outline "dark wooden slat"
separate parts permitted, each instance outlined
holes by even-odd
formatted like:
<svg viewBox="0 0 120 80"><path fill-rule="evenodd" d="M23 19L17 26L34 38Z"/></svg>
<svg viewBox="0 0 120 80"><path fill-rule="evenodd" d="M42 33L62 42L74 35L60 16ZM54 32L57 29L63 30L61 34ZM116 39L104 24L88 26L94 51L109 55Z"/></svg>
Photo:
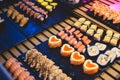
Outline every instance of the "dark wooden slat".
<svg viewBox="0 0 120 80"><path fill-rule="evenodd" d="M35 47L31 44L33 43L30 43L30 42L26 40L26 41L23 42L24 45L29 49L31 49Z"/></svg>
<svg viewBox="0 0 120 80"><path fill-rule="evenodd" d="M0 55L0 63L5 63L6 62L4 58Z"/></svg>
<svg viewBox="0 0 120 80"><path fill-rule="evenodd" d="M114 80L111 76L104 72L100 75L104 80Z"/></svg>
<svg viewBox="0 0 120 80"><path fill-rule="evenodd" d="M8 59L12 57L14 57L7 51L6 51L2 54L4 55L6 59Z"/></svg>
<svg viewBox="0 0 120 80"><path fill-rule="evenodd" d="M120 74L113 69L111 68L109 68L105 71L107 72L112 76L117 79L120 77Z"/></svg>
<svg viewBox="0 0 120 80"><path fill-rule="evenodd" d="M43 42L47 40L47 38L42 34L37 34L36 36L39 40Z"/></svg>
<svg viewBox="0 0 120 80"><path fill-rule="evenodd" d="M53 28L55 28L60 31L63 30L63 26L62 28L61 26L57 24L53 26L55 27Z"/></svg>
<svg viewBox="0 0 120 80"><path fill-rule="evenodd" d="M74 17L71 17L69 18L75 22L78 20Z"/></svg>
<svg viewBox="0 0 120 80"><path fill-rule="evenodd" d="M120 65L116 63L111 66L119 72L120 72Z"/></svg>
<svg viewBox="0 0 120 80"><path fill-rule="evenodd" d="M10 49L10 53L11 51L15 56L16 57L17 57L21 55L19 51L15 48L14 47Z"/></svg>
<svg viewBox="0 0 120 80"><path fill-rule="evenodd" d="M21 44L20 44L16 46L22 53L24 53L28 50Z"/></svg>
<svg viewBox="0 0 120 80"><path fill-rule="evenodd" d="M41 43L35 38L33 37L29 39L33 44L38 45Z"/></svg>
<svg viewBox="0 0 120 80"><path fill-rule="evenodd" d="M51 27L48 29L52 34L56 35L58 32L58 31Z"/></svg>
<svg viewBox="0 0 120 80"><path fill-rule="evenodd" d="M52 36L52 34L46 30L45 29L42 33L47 37L50 38L48 37Z"/></svg>
<svg viewBox="0 0 120 80"><path fill-rule="evenodd" d="M65 22L70 25L73 25L74 22L69 19L66 19Z"/></svg>

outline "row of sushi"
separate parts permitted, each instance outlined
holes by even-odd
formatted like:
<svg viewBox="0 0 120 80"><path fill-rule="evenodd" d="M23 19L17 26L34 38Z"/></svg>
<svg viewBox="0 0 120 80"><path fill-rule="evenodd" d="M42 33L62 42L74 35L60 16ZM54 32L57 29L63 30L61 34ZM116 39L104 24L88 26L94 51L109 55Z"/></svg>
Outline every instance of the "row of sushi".
<svg viewBox="0 0 120 80"><path fill-rule="evenodd" d="M32 50L27 51L25 58L25 62L27 62L30 67L35 69L35 70L39 72L39 77L43 76L44 78L44 80L71 80L73 79L69 77L64 73L63 72L59 67L54 65L55 63L51 60L49 59L45 56L44 56L39 52L35 49L30 49Z"/></svg>
<svg viewBox="0 0 120 80"><path fill-rule="evenodd" d="M13 58L10 58L6 61L5 66L10 72L14 79L15 80L34 80L36 79L32 76L30 76L30 72L28 70L27 72L27 68L26 70L23 66L22 68L22 63L18 62L18 60L12 57Z"/></svg>
<svg viewBox="0 0 120 80"><path fill-rule="evenodd" d="M58 3L52 1L54 0L36 0L39 4L49 11L53 11L53 9L55 9L58 4Z"/></svg>
<svg viewBox="0 0 120 80"><path fill-rule="evenodd" d="M93 11L94 15L98 14L97 15L104 18L102 19L105 20L107 19L108 20L113 20L113 24L117 24L120 23L120 12L118 12L112 9L110 9L110 7L98 1L94 1L96 2L90 7L90 11Z"/></svg>
<svg viewBox="0 0 120 80"><path fill-rule="evenodd" d="M104 30L100 28L97 28L99 27L95 24L91 24L91 21L87 20L85 19L87 18L82 17L77 20L79 21L77 21L72 25L78 28L82 31L87 33L88 35L93 36L94 36L95 39L99 41L100 41L102 36L104 32Z"/></svg>
<svg viewBox="0 0 120 80"><path fill-rule="evenodd" d="M76 65L82 65L83 63L83 72L86 74L92 75L98 72L99 68L99 65L97 63L91 62L93 61L89 59L85 60L85 56L80 54L77 50L76 52L75 49L71 46L68 44L63 44L62 46L62 42L61 39L60 39L53 35L53 36L50 37L48 42L48 46L51 48L54 48L61 47L60 54L65 57L70 57L70 64L78 66Z"/></svg>
<svg viewBox="0 0 120 80"><path fill-rule="evenodd" d="M19 1L15 6L19 6L20 8L21 9L26 12L27 15L29 15L29 17L33 17L35 19L39 21L42 21L46 19L47 17L48 19L48 11L47 11L43 9L38 6L34 5L36 4L30 1L22 0L23 1Z"/></svg>
<svg viewBox="0 0 120 80"><path fill-rule="evenodd" d="M80 18L79 17L78 21L77 21L72 25L80 29L81 31L86 32L86 34L90 35L88 36L93 36L95 40L100 41L103 36L103 32L104 34L105 30L102 29L97 27L98 26L94 24L90 24L92 23L88 20L85 19L87 18L82 18L84 17ZM114 31L108 30L106 32L106 35L105 35L103 40L104 42L112 44L113 46L117 46L118 43L120 38L120 34L116 33L112 32Z"/></svg>
<svg viewBox="0 0 120 80"><path fill-rule="evenodd" d="M106 34L103 40L104 42L112 44L114 46L116 46L120 38L120 34L114 33L110 30L108 30L107 29Z"/></svg>
<svg viewBox="0 0 120 80"><path fill-rule="evenodd" d="M120 58L120 49L117 48L117 47L113 47L111 50L107 50L107 51L105 51L105 53L104 54L100 54L100 51L103 51L106 50L107 46L104 44L103 43L99 43L97 42L97 43L95 43L95 45L90 46L87 48L88 54L90 57L95 57L95 56L98 56L98 57L96 61L98 64L102 66L106 66L108 64L108 62L113 63L113 62L116 58ZM99 54L100 54L100 55ZM99 56L98 55L99 55Z"/></svg>
<svg viewBox="0 0 120 80"><path fill-rule="evenodd" d="M7 15L7 16L12 18L12 19L16 21L16 23L19 23L21 27L23 27L28 23L29 19L29 18L24 16L24 15L20 13L16 10L15 9L13 6L11 6L8 8Z"/></svg>
<svg viewBox="0 0 120 80"><path fill-rule="evenodd" d="M71 28L73 27L69 26L67 27L63 30L58 33L58 36L63 40L67 41L69 44L74 46L74 48L76 48L81 54L81 52L84 53L86 49L86 46L90 44L92 42L89 38L89 37L83 34L78 30L75 29L77 28Z"/></svg>

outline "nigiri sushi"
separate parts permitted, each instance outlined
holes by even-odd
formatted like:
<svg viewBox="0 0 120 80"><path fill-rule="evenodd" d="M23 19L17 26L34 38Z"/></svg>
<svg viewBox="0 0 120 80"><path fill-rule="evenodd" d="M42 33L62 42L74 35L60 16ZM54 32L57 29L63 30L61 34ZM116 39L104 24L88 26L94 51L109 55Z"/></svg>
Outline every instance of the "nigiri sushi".
<svg viewBox="0 0 120 80"><path fill-rule="evenodd" d="M109 43L111 39L111 37L106 35L103 40L104 42Z"/></svg>
<svg viewBox="0 0 120 80"><path fill-rule="evenodd" d="M86 18L82 17L81 19L80 17L78 21L81 23L84 23L86 20Z"/></svg>
<svg viewBox="0 0 120 80"><path fill-rule="evenodd" d="M87 25L89 27L91 23L91 21L86 21L85 20L84 25Z"/></svg>
<svg viewBox="0 0 120 80"><path fill-rule="evenodd" d="M84 31L85 32L86 32L88 27L86 26L88 25L82 25L80 28L80 30Z"/></svg>
<svg viewBox="0 0 120 80"><path fill-rule="evenodd" d="M20 21L20 26L23 27L26 25L29 20L29 18L25 17Z"/></svg>
<svg viewBox="0 0 120 80"><path fill-rule="evenodd" d="M88 29L86 33L91 36L93 36L94 32L94 30L92 29Z"/></svg>
<svg viewBox="0 0 120 80"><path fill-rule="evenodd" d="M110 44L113 44L111 45L116 46L118 42L119 39L115 38L113 38L110 40Z"/></svg>

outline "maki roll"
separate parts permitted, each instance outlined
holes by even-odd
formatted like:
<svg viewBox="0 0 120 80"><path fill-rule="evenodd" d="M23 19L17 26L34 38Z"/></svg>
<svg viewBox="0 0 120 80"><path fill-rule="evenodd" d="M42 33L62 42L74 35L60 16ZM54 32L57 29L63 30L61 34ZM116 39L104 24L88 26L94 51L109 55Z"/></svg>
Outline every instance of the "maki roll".
<svg viewBox="0 0 120 80"><path fill-rule="evenodd" d="M82 17L84 18L79 18L79 20L77 20L81 23L84 23L86 20L86 18Z"/></svg>
<svg viewBox="0 0 120 80"><path fill-rule="evenodd" d="M109 30L107 30L106 35L111 36L113 35L113 31Z"/></svg>
<svg viewBox="0 0 120 80"><path fill-rule="evenodd" d="M87 30L87 25L82 25L80 28L81 31L86 32Z"/></svg>
<svg viewBox="0 0 120 80"><path fill-rule="evenodd" d="M117 59L118 58L120 57L120 49L119 49L116 47L115 47L111 49L112 52L117 55Z"/></svg>
<svg viewBox="0 0 120 80"><path fill-rule="evenodd" d="M95 32L97 28L97 25L93 24L92 24L90 28L91 30L92 28Z"/></svg>
<svg viewBox="0 0 120 80"><path fill-rule="evenodd" d="M106 35L103 40L104 42L109 43L111 39L111 37Z"/></svg>
<svg viewBox="0 0 120 80"><path fill-rule="evenodd" d="M82 24L78 21L76 21L73 25L79 28L81 25Z"/></svg>
<svg viewBox="0 0 120 80"><path fill-rule="evenodd" d="M112 51L107 51L104 53L110 57L110 63L111 63L116 59L117 55L117 54Z"/></svg>
<svg viewBox="0 0 120 80"><path fill-rule="evenodd" d="M110 41L110 45L111 44L114 46L116 46L118 42L119 39L113 37Z"/></svg>
<svg viewBox="0 0 120 80"><path fill-rule="evenodd" d="M107 46L105 44L99 43L98 42L94 45L98 47L100 51L104 51L105 50Z"/></svg>
<svg viewBox="0 0 120 80"><path fill-rule="evenodd" d="M94 46L91 46L87 48L88 54L90 56L97 56L99 54L99 50L98 47Z"/></svg>
<svg viewBox="0 0 120 80"><path fill-rule="evenodd" d="M94 34L94 39L98 41L102 40L101 39L101 35L99 34Z"/></svg>
<svg viewBox="0 0 120 80"><path fill-rule="evenodd" d="M89 27L91 23L90 21L86 21L85 20L84 25L87 25Z"/></svg>
<svg viewBox="0 0 120 80"><path fill-rule="evenodd" d="M90 29L87 30L87 34L91 36L93 36L94 32L94 30L90 28Z"/></svg>
<svg viewBox="0 0 120 80"><path fill-rule="evenodd" d="M104 54L100 54L97 59L97 63L102 66L106 66L110 60L110 57Z"/></svg>
<svg viewBox="0 0 120 80"><path fill-rule="evenodd" d="M47 5L46 8L48 11L52 11L53 10L53 6L49 5Z"/></svg>

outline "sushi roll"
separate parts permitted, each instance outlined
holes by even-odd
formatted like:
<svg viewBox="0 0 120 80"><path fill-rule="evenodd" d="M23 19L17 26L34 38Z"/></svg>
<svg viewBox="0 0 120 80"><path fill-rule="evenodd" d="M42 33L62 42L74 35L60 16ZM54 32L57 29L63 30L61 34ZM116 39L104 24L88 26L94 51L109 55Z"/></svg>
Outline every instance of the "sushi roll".
<svg viewBox="0 0 120 80"><path fill-rule="evenodd" d="M82 25L80 28L80 30L86 32L88 27L86 26L88 25Z"/></svg>
<svg viewBox="0 0 120 80"><path fill-rule="evenodd" d="M78 52L76 50L75 53L74 51L70 57L70 63L73 65L80 65L84 63L85 59L85 57Z"/></svg>
<svg viewBox="0 0 120 80"><path fill-rule="evenodd" d="M116 59L117 55L118 54L116 54L112 51L107 51L104 53L110 57L110 63L111 63Z"/></svg>
<svg viewBox="0 0 120 80"><path fill-rule="evenodd" d="M106 35L103 40L104 42L109 43L111 39L111 37Z"/></svg>
<svg viewBox="0 0 120 80"><path fill-rule="evenodd" d="M86 18L82 17L83 18L79 18L79 20L78 20L81 24L85 22L86 20Z"/></svg>
<svg viewBox="0 0 120 80"><path fill-rule="evenodd" d="M69 33L73 34L72 33L76 30L75 28L71 28L69 31Z"/></svg>
<svg viewBox="0 0 120 80"><path fill-rule="evenodd" d="M97 29L97 32L96 33L101 35L102 37L104 30L102 29Z"/></svg>
<svg viewBox="0 0 120 80"><path fill-rule="evenodd" d="M12 15L12 19L15 19L19 14L19 12L15 10Z"/></svg>
<svg viewBox="0 0 120 80"><path fill-rule="evenodd" d="M93 24L90 26L90 29L93 29L95 32L97 28L97 25Z"/></svg>
<svg viewBox="0 0 120 80"><path fill-rule="evenodd" d="M93 62L92 60L88 59L86 60L85 61L83 65L83 71L84 73L89 75L93 75L98 72L99 68L99 65L98 64Z"/></svg>
<svg viewBox="0 0 120 80"><path fill-rule="evenodd" d="M94 32L94 30L90 28L91 29L88 29L86 33L91 36L93 36Z"/></svg>
<svg viewBox="0 0 120 80"><path fill-rule="evenodd" d="M116 46L118 42L118 39L117 38L113 38L110 40L110 44L113 44L111 45Z"/></svg>
<svg viewBox="0 0 120 80"><path fill-rule="evenodd" d="M78 52L79 52L82 53L80 52L85 53L86 49L85 45L82 44L81 46L77 48Z"/></svg>
<svg viewBox="0 0 120 80"><path fill-rule="evenodd" d="M110 60L110 56L109 58L108 56L104 54L100 54L97 59L97 63L102 66L106 66Z"/></svg>
<svg viewBox="0 0 120 80"><path fill-rule="evenodd" d="M114 33L113 37L119 39L120 38L120 34L116 33Z"/></svg>
<svg viewBox="0 0 120 80"><path fill-rule="evenodd" d="M8 17L12 16L12 15L14 11L14 9L8 9L7 14Z"/></svg>
<svg viewBox="0 0 120 80"><path fill-rule="evenodd" d="M30 18L25 17L21 19L23 20L20 21L20 26L23 27L28 23L29 19Z"/></svg>
<svg viewBox="0 0 120 80"><path fill-rule="evenodd" d="M34 80L36 79L32 76L28 76L24 79L27 80Z"/></svg>
<svg viewBox="0 0 120 80"><path fill-rule="evenodd" d="M84 42L85 45L89 45L92 41L89 39L85 41Z"/></svg>
<svg viewBox="0 0 120 80"><path fill-rule="evenodd" d="M101 39L101 35L99 34L94 34L94 39L98 41L102 40Z"/></svg>
<svg viewBox="0 0 120 80"><path fill-rule="evenodd" d="M74 45L75 48L79 48L82 44L83 45L81 41L78 41L80 42L76 42L78 43Z"/></svg>
<svg viewBox="0 0 120 80"><path fill-rule="evenodd" d="M10 58L6 61L5 66L8 70L12 65L14 63L18 61L16 59L12 57L13 58Z"/></svg>
<svg viewBox="0 0 120 80"><path fill-rule="evenodd" d="M44 0L37 0L38 3L40 3L44 2Z"/></svg>
<svg viewBox="0 0 120 80"><path fill-rule="evenodd" d="M27 71L24 71L19 75L18 80L24 80L31 74Z"/></svg>
<svg viewBox="0 0 120 80"><path fill-rule="evenodd" d="M48 11L52 11L53 9L54 8L50 5L47 5L46 8Z"/></svg>
<svg viewBox="0 0 120 80"><path fill-rule="evenodd" d="M117 54L117 58L119 58L120 56L120 49L116 48L118 47L114 47L110 50L115 54Z"/></svg>
<svg viewBox="0 0 120 80"><path fill-rule="evenodd" d="M94 45L98 47L100 51L104 51L105 50L107 46L104 44L100 43L96 42L98 43L94 43L96 44Z"/></svg>
<svg viewBox="0 0 120 80"><path fill-rule="evenodd" d="M72 47L68 44L64 44L61 48L61 50L60 54L65 57L70 57L72 53L73 51L74 53L74 48Z"/></svg>
<svg viewBox="0 0 120 80"><path fill-rule="evenodd" d="M10 72L13 73L20 67L21 67L21 63L19 62L14 62L11 66L10 68Z"/></svg>
<svg viewBox="0 0 120 80"><path fill-rule="evenodd" d="M52 0L44 0L51 3L52 2L54 1Z"/></svg>
<svg viewBox="0 0 120 80"><path fill-rule="evenodd" d="M91 46L87 48L88 54L88 55L94 57L92 56L97 56L99 54L99 50L98 47L94 46Z"/></svg>
<svg viewBox="0 0 120 80"><path fill-rule="evenodd" d="M53 2L49 4L54 7L52 8L55 9L58 4L58 3Z"/></svg>
<svg viewBox="0 0 120 80"><path fill-rule="evenodd" d="M107 30L106 35L111 36L113 35L113 31L109 30Z"/></svg>
<svg viewBox="0 0 120 80"><path fill-rule="evenodd" d="M50 37L48 41L48 46L51 48L56 48L61 46L62 44L62 40L57 38L57 37L53 35L53 36Z"/></svg>
<svg viewBox="0 0 120 80"><path fill-rule="evenodd" d="M86 21L85 20L84 25L87 25L89 27L91 23L90 21Z"/></svg>
<svg viewBox="0 0 120 80"><path fill-rule="evenodd" d="M48 4L48 2L45 2L45 1L40 4L44 7L46 7Z"/></svg>
<svg viewBox="0 0 120 80"><path fill-rule="evenodd" d="M76 21L73 25L76 27L80 28L81 24L79 21Z"/></svg>
<svg viewBox="0 0 120 80"><path fill-rule="evenodd" d="M25 17L21 14L19 14L16 18L16 23L19 23L22 18L23 18Z"/></svg>

